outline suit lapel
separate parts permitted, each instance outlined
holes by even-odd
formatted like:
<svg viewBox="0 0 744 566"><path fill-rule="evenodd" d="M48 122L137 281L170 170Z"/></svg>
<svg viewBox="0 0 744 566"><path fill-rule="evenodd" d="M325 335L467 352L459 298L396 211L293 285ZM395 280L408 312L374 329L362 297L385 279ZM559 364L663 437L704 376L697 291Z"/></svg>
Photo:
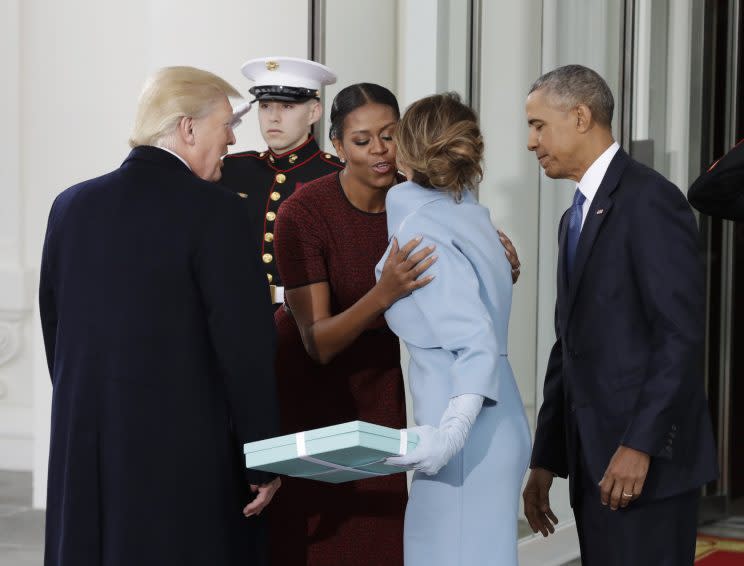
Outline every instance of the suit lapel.
<svg viewBox="0 0 744 566"><path fill-rule="evenodd" d="M567 275L566 252L570 207L564 214L561 220L559 230L559 249L557 271L558 298L557 305L557 315L560 329L567 328L569 283Z"/></svg>
<svg viewBox="0 0 744 566"><path fill-rule="evenodd" d="M562 300L558 302L565 306L569 288L568 283L566 261L566 253L568 224L569 211L566 211L561 219L559 230L559 250L557 266L557 282L558 296ZM565 307L560 314L562 322L565 312Z"/></svg>
<svg viewBox="0 0 744 566"><path fill-rule="evenodd" d="M623 172L629 160L628 156L623 150L619 149L610 164L592 202L582 229L577 247L573 273L568 285L568 299L566 313L568 319L577 295L584 269L591 254L591 250L603 223L609 214L613 203L611 196L618 185Z"/></svg>

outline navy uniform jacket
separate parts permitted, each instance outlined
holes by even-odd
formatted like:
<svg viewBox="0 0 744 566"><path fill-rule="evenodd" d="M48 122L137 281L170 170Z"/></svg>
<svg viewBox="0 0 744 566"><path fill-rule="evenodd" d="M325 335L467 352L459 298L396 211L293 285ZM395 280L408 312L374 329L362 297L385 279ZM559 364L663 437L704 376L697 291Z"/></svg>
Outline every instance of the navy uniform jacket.
<svg viewBox="0 0 744 566"><path fill-rule="evenodd" d="M343 166L338 158L321 150L312 136L306 143L292 151L279 155L270 150L263 152L250 151L228 155L224 160L221 184L236 192L247 201L252 238L261 248L260 254L269 283L276 285L282 285L276 265L274 246L274 224L279 206L300 186L326 175L341 170Z"/></svg>
<svg viewBox="0 0 744 566"><path fill-rule="evenodd" d="M569 475L573 502L578 459L583 457L595 485L600 481L613 454L621 444L651 455L650 469L639 502L664 498L701 486L717 477L716 454L704 387L703 362L705 331L705 291L703 263L700 256L696 221L683 194L661 175L631 159L622 149L614 156L588 212L578 244L572 281L567 282L565 263L567 212L560 224L556 321L556 340L549 358L544 387L544 401L539 413L531 466L545 468L562 477Z"/></svg>
<svg viewBox="0 0 744 566"><path fill-rule="evenodd" d="M737 221L744 221L744 139L732 149L696 180L689 189L688 196L690 204L700 211L709 215Z"/></svg>
<svg viewBox="0 0 744 566"><path fill-rule="evenodd" d="M40 314L53 389L46 527L46 566L185 566L262 564L257 522L242 517L242 507L251 499L247 483L262 483L270 478L261 472L246 473L241 444L279 434L273 364L275 334L268 291L257 254L245 254L245 240L249 238L239 197L221 187L198 178L176 157L157 147L136 147L118 170L63 191L52 205L44 246L40 285Z"/></svg>

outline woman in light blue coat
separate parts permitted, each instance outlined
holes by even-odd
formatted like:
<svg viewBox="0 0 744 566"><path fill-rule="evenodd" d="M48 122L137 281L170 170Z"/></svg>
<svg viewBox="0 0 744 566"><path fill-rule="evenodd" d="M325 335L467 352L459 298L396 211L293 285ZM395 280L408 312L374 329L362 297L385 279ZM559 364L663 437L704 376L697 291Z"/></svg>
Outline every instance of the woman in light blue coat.
<svg viewBox="0 0 744 566"><path fill-rule="evenodd" d="M454 93L425 98L413 104L401 119L396 132L399 166L409 180L390 189L385 200L391 245L377 267L378 277L394 243L422 236L421 246L435 244L438 261L426 272L435 276L430 284L397 301L385 314L389 326L404 341L411 355L409 378L419 444L409 456L388 459L388 464L413 465L415 472L405 518L404 551L406 566L480 566L517 564L517 519L520 490L530 455L530 434L520 395L508 360L507 335L512 293L511 271L487 209L479 205L471 190L480 181L483 144L476 116Z"/></svg>

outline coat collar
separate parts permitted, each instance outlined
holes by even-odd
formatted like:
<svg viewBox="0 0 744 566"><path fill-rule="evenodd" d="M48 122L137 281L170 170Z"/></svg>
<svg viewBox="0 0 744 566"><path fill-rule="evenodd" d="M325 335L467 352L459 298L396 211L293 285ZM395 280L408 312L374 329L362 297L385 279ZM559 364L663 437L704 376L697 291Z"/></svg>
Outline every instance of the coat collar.
<svg viewBox="0 0 744 566"><path fill-rule="evenodd" d="M630 161L630 157L620 148L613 158L590 206L577 246L573 273L568 285L568 297L566 314L569 314L576 298L585 266L591 253L592 247L603 223L609 214L613 204L612 195L619 185L622 175ZM561 239L565 240L565 234L561 234ZM564 265L560 266L565 269Z"/></svg>
<svg viewBox="0 0 744 566"><path fill-rule="evenodd" d="M179 170L193 174L186 164L181 161L178 157L163 149L153 146L144 145L133 148L122 164L122 167L134 161L145 161L151 163L170 169Z"/></svg>
<svg viewBox="0 0 744 566"><path fill-rule="evenodd" d="M278 171L285 171L301 165L305 162L322 152L321 151L314 137L310 136L304 144L288 152L277 154L273 150L269 150L261 154L260 157L269 163L270 167Z"/></svg>
<svg viewBox="0 0 744 566"><path fill-rule="evenodd" d="M453 199L450 195L439 190L423 187L411 181L404 181L388 190L386 197L386 206L389 237L395 233L406 218L426 204L439 200ZM469 191L463 195L462 202L475 202L475 196Z"/></svg>

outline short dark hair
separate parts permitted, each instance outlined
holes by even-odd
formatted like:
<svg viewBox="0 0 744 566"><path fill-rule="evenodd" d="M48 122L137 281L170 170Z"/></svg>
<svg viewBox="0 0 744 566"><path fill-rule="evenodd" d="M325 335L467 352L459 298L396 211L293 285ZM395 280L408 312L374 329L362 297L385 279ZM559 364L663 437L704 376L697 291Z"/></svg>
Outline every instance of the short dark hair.
<svg viewBox="0 0 744 566"><path fill-rule="evenodd" d="M545 89L554 101L564 109L572 108L584 103L590 110L595 121L610 128L614 110L614 99L611 91L605 80L595 71L585 66L573 64L560 67L544 74L533 83L529 91L530 95L534 91Z"/></svg>
<svg viewBox="0 0 744 566"><path fill-rule="evenodd" d="M343 131L343 124L346 116L358 108L370 103L374 103L388 106L393 110L396 120L400 118L400 112L398 102L394 94L388 89L380 85L372 83L357 83L346 87L338 92L333 101L330 116L331 126L329 132L330 139L342 139Z"/></svg>

